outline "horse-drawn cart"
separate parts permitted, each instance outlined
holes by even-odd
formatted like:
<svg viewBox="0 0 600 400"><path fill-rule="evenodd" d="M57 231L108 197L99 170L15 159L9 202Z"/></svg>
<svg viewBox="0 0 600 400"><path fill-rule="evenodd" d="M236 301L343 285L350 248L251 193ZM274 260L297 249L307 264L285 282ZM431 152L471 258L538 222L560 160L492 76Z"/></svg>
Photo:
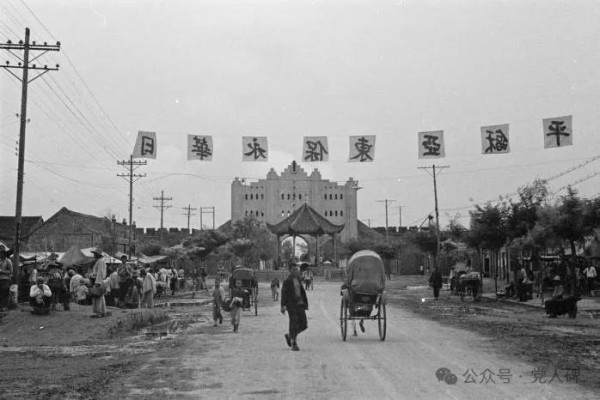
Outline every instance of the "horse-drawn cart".
<svg viewBox="0 0 600 400"><path fill-rule="evenodd" d="M461 298L461 301L464 301L465 296L472 296L475 301L481 301L481 290L480 292L481 280L478 272L471 272L461 275L458 279L457 290Z"/></svg>

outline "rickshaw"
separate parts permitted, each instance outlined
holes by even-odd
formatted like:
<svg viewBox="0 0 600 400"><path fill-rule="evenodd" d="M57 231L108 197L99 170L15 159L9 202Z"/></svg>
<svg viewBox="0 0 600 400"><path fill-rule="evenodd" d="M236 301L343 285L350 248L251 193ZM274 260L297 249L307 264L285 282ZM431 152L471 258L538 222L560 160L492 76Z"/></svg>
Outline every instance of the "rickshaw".
<svg viewBox="0 0 600 400"><path fill-rule="evenodd" d="M377 253L369 250L363 250L354 254L349 260L345 283L342 286L341 294L342 296L340 308L340 321L342 341L346 340L348 328L348 321L365 320L377 320L380 340L384 341L386 337L386 325L385 272L382 260Z"/></svg>
<svg viewBox="0 0 600 400"><path fill-rule="evenodd" d="M252 270L248 268L236 268L233 272L229 280L230 299L232 296L232 292L233 288L241 288L244 293L242 308L243 311L250 310L250 311L254 308L255 315L257 315L258 297L258 284Z"/></svg>

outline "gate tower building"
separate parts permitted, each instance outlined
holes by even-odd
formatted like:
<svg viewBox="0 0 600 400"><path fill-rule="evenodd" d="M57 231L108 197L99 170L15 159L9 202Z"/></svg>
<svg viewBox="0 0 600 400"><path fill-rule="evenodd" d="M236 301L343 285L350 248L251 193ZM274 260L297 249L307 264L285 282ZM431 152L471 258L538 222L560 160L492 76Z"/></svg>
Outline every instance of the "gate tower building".
<svg viewBox="0 0 600 400"><path fill-rule="evenodd" d="M334 224L345 226L340 237L343 242L358 236L357 215L357 200L358 182L350 178L342 185L322 178L320 172L316 168L309 176L294 160L279 176L273 168L268 172L266 179L260 179L255 182L248 182L236 177L232 183L231 190L232 205L231 212L231 223L242 220L246 217L253 217L259 221L274 225L286 218L298 208L306 203Z"/></svg>

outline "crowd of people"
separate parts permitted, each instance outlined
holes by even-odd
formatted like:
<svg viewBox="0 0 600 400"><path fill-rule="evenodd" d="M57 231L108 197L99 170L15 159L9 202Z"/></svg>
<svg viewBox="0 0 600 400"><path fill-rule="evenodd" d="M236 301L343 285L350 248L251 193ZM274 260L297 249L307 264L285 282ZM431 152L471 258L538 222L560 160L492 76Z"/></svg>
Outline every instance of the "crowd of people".
<svg viewBox="0 0 600 400"><path fill-rule="evenodd" d="M164 268L149 270L139 267L136 263L128 262L127 256L123 255L119 264L108 264L102 249L96 248L91 251L94 258L91 266L79 267L72 266L68 267L59 262L57 253L52 253L40 266L32 267L25 278L29 283L29 303L34 314L48 314L54 310L70 311L72 303L83 305L92 305L92 318L100 318L110 316L107 306L123 308L154 308L154 297L170 291L173 296L182 288L184 280L184 269ZM14 282L14 268L11 260L7 256L7 249L0 245L0 311L17 306L16 289L13 297L11 290L17 286Z"/></svg>

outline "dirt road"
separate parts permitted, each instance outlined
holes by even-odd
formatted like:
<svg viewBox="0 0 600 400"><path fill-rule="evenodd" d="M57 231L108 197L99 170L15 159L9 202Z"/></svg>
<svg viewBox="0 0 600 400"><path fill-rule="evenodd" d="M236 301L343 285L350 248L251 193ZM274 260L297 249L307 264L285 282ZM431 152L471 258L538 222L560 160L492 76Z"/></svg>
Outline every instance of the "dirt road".
<svg viewBox="0 0 600 400"><path fill-rule="evenodd" d="M490 340L471 332L446 326L420 318L417 314L390 304L388 308L387 340L379 341L376 322L365 321L366 332L355 337L350 334L346 343L341 339L339 325L339 283L319 283L309 295L309 328L299 339L300 352L291 352L283 338L288 319L280 314L278 304L271 301L265 289L259 303L259 315L243 313L239 334L233 334L227 318L223 325L215 328L205 322L189 330L182 345L149 355L149 359L125 376L112 383L107 398L181 398L342 399L586 399L597 398L597 394L575 383L576 373L561 365L531 365L502 353ZM443 371L453 373L457 379L438 380L436 373L443 378Z"/></svg>

